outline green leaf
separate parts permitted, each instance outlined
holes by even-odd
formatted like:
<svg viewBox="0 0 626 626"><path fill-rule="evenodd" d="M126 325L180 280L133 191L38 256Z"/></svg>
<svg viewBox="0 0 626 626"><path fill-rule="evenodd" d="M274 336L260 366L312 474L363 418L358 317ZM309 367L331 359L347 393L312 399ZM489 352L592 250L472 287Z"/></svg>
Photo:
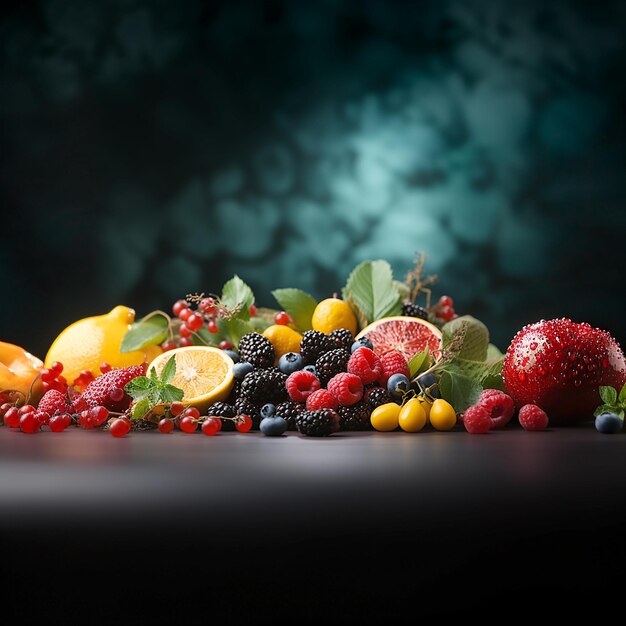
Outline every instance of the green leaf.
<svg viewBox="0 0 626 626"><path fill-rule="evenodd" d="M151 367L149 372L151 381L154 383L155 383L159 380L158 379L155 367Z"/></svg>
<svg viewBox="0 0 626 626"><path fill-rule="evenodd" d="M142 349L150 345L160 344L167 339L169 333L168 329L169 321L164 315L158 314L146 319L134 323L124 336L120 348L120 352L130 352L136 350Z"/></svg>
<svg viewBox="0 0 626 626"><path fill-rule="evenodd" d="M618 396L616 389L610 386L601 386L599 392L600 390L600 396L603 402L608 405L616 405Z"/></svg>
<svg viewBox="0 0 626 626"><path fill-rule="evenodd" d="M492 360L494 361L503 357L504 355L498 347L489 342L487 350L486 360Z"/></svg>
<svg viewBox="0 0 626 626"><path fill-rule="evenodd" d="M223 338L219 333L213 333L209 332L205 325L190 336L194 345L207 345L216 347Z"/></svg>
<svg viewBox="0 0 626 626"><path fill-rule="evenodd" d="M620 403L626 407L626 383L625 383L620 391L618 399Z"/></svg>
<svg viewBox="0 0 626 626"><path fill-rule="evenodd" d="M292 318L298 330L302 332L312 329L311 321L313 313L317 305L317 301L310 295L302 290L291 288L277 289L271 292L278 303Z"/></svg>
<svg viewBox="0 0 626 626"><path fill-rule="evenodd" d="M161 373L161 382L166 384L171 382L175 375L176 371L176 363L175 356L171 356L166 363Z"/></svg>
<svg viewBox="0 0 626 626"><path fill-rule="evenodd" d="M460 349L456 350L456 355L461 358L474 361L485 361L488 355L489 337L489 333L487 327L481 322L472 316L466 315L445 324L442 329L443 349L450 345L451 341L461 333L465 333Z"/></svg>
<svg viewBox="0 0 626 626"><path fill-rule="evenodd" d="M159 396L160 402L169 403L182 400L184 396L184 391L176 386L169 384L165 384L160 388L159 392Z"/></svg>
<svg viewBox="0 0 626 626"><path fill-rule="evenodd" d="M149 398L143 398L133 405L131 413L131 419L140 419L144 417L150 410L153 406Z"/></svg>
<svg viewBox="0 0 626 626"><path fill-rule="evenodd" d="M124 388L125 392L129 395L136 401L138 401L144 398L149 397L155 386L153 380L145 376L138 376L127 383Z"/></svg>
<svg viewBox="0 0 626 626"><path fill-rule="evenodd" d="M439 379L439 389L443 398L452 405L457 413L465 410L470 406L476 403L482 390L482 386L479 383L472 379L452 371L443 371Z"/></svg>
<svg viewBox="0 0 626 626"><path fill-rule="evenodd" d="M381 260L366 261L358 265L351 273L343 290L343 296L345 300L352 299L369 323L384 317L401 314L401 297L397 286L394 282L391 267L387 261Z"/></svg>
<svg viewBox="0 0 626 626"><path fill-rule="evenodd" d="M408 367L409 365L410 378L412 378L419 373L426 370L430 362L429 355L431 355L427 346L424 350L414 355L409 362Z"/></svg>
<svg viewBox="0 0 626 626"><path fill-rule="evenodd" d="M230 309L238 308L237 318L247 321L250 317L249 309L254 302L254 295L251 289L242 279L235 275L233 278L226 282L223 288L221 300L224 305Z"/></svg>
<svg viewBox="0 0 626 626"><path fill-rule="evenodd" d="M254 326L248 321L236 318L229 319L221 319L217 321L219 333L223 338L231 342L234 346L238 346L241 337L250 332L255 332Z"/></svg>
<svg viewBox="0 0 626 626"><path fill-rule="evenodd" d="M351 308L357 319L359 329L365 328L368 324L368 320L363 312L351 297L346 298L344 293L344 298Z"/></svg>
<svg viewBox="0 0 626 626"><path fill-rule="evenodd" d="M603 404L598 407L595 410L593 414L595 418L596 417L602 414L607 413L613 412L613 408L611 406L604 404Z"/></svg>
<svg viewBox="0 0 626 626"><path fill-rule="evenodd" d="M269 322L267 319L255 316L250 318L249 322L254 331L261 333L270 326L274 324L273 320Z"/></svg>

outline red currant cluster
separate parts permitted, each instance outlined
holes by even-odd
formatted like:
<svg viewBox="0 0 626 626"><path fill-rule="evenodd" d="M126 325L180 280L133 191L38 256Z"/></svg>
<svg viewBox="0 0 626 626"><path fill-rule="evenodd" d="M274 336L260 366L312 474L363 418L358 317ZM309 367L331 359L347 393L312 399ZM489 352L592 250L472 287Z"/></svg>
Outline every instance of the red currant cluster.
<svg viewBox="0 0 626 626"><path fill-rule="evenodd" d="M63 368L63 364L57 361L55 361L50 368L43 368L40 373L44 393L50 389L54 389L63 393L67 393L68 384L64 376L61 375Z"/></svg>
<svg viewBox="0 0 626 626"><path fill-rule="evenodd" d="M49 423L50 417L47 413L41 411L37 411L35 407L29 404L24 405L19 408L9 403L0 404L0 416L3 420L5 425L14 428L18 428L26 433L32 433L40 429L42 425Z"/></svg>
<svg viewBox="0 0 626 626"><path fill-rule="evenodd" d="M438 301L431 309L432 313L440 320L444 322L448 322L458 317L454 309L454 304L453 300L450 296L444 295Z"/></svg>
<svg viewBox="0 0 626 626"><path fill-rule="evenodd" d="M176 301L172 307L172 312L181 322L178 328L178 340L173 337L160 344L164 352L175 348L193 345L192 336L204 327L211 333L215 334L219 332L217 320L227 316L231 313L221 304L217 298L210 297L198 298L195 310L192 303L182 299ZM232 349L232 342L222 341L218 347L225 349ZM256 315L256 306L252 304L249 311L251 316Z"/></svg>
<svg viewBox="0 0 626 626"><path fill-rule="evenodd" d="M182 402L173 402L168 409L168 414L159 421L158 426L158 430L162 433L167 434L172 432L175 427L186 433L194 433L200 425L202 433L208 436L216 435L222 429L222 419L232 419L226 418L202 416L197 408L193 407L185 407ZM252 426L252 419L246 415L242 415L232 418L238 431L244 433L249 431Z"/></svg>

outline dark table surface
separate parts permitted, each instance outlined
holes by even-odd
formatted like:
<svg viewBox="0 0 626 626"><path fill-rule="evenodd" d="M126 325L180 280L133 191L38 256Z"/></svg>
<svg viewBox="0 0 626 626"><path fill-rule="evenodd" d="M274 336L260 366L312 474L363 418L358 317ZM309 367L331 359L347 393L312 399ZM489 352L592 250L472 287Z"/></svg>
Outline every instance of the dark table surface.
<svg viewBox="0 0 626 626"><path fill-rule="evenodd" d="M535 433L514 429L477 436L451 432L337 434L320 440L291 433L275 439L256 434L222 433L216 437L147 432L116 439L105 432L77 430L29 435L0 427L0 569L8 623L21 623L44 610L49 623L295 623L368 623L426 616L501 615L502 609L521 615L579 616L587 612L597 617L624 588L626 497L626 435L606 436L588 426Z"/></svg>

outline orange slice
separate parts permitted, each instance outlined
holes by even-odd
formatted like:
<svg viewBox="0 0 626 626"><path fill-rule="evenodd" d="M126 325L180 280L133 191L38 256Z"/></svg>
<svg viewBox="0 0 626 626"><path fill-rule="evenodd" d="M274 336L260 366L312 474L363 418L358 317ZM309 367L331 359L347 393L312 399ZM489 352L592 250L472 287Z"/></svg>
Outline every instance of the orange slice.
<svg viewBox="0 0 626 626"><path fill-rule="evenodd" d="M441 349L441 331L435 326L429 322L418 318L405 316L396 316L379 319L367 326L357 335L356 340L366 335L372 343L374 351L380 356L391 350L397 350L409 361L414 355L422 351L428 346L431 352Z"/></svg>
<svg viewBox="0 0 626 626"><path fill-rule="evenodd" d="M169 383L183 390L184 396L182 401L186 404L194 406L202 411L216 402L227 400L233 384L233 360L222 350L217 348L205 346L190 346L179 348L162 353L153 360L148 367L148 371L154 367L158 376L171 357L175 356L176 370L174 377Z"/></svg>

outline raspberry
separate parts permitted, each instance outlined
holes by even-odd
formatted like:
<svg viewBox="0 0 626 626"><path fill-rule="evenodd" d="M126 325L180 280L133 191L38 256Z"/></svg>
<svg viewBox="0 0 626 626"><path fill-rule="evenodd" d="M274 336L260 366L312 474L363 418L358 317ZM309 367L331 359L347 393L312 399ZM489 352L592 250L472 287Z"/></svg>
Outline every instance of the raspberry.
<svg viewBox="0 0 626 626"><path fill-rule="evenodd" d="M310 372L304 370L300 370L290 374L285 383L287 391L291 400L298 402L305 402L309 395L321 388L320 382L316 376Z"/></svg>
<svg viewBox="0 0 626 626"><path fill-rule="evenodd" d="M478 403L484 407L491 417L493 429L502 429L509 423L514 413L515 407L512 398L503 392L493 389L487 389L482 392L479 398Z"/></svg>
<svg viewBox="0 0 626 626"><path fill-rule="evenodd" d="M112 411L123 412L129 407L131 399L128 394L124 394L123 398L119 401L115 402L111 400L110 395L111 388L123 388L132 379L145 374L145 370L143 366L130 366L132 367L114 369L98 377L88 385L81 395L72 403L72 412L77 412L77 408L87 405L88 407L103 406Z"/></svg>
<svg viewBox="0 0 626 626"><path fill-rule="evenodd" d="M402 374L409 378L410 378L410 374L407 362L404 356L399 351L389 351L382 356L380 360L382 369L381 375L379 379L381 386L386 387L387 382L390 377L395 374Z"/></svg>
<svg viewBox="0 0 626 626"><path fill-rule="evenodd" d="M66 395L55 389L50 389L42 397L37 407L39 411L46 412L49 416L53 416L57 412L63 412L67 411L68 407L67 399Z"/></svg>
<svg viewBox="0 0 626 626"><path fill-rule="evenodd" d="M306 400L306 410L311 411L323 409L331 409L336 411L338 408L338 401L332 393L326 389L319 389L308 396Z"/></svg>
<svg viewBox="0 0 626 626"><path fill-rule="evenodd" d="M370 384L377 380L382 375L382 366L379 358L371 349L364 347L356 350L351 356L348 362L347 369L349 373L357 375L361 380L363 384Z"/></svg>
<svg viewBox="0 0 626 626"><path fill-rule="evenodd" d="M526 431L541 431L546 429L548 425L548 416L539 406L532 404L527 404L520 409L518 418L521 425Z"/></svg>
<svg viewBox="0 0 626 626"><path fill-rule="evenodd" d="M327 388L335 397L341 406L349 406L358 402L363 396L363 384L360 378L354 374L344 372L336 375L328 382Z"/></svg>
<svg viewBox="0 0 626 626"><path fill-rule="evenodd" d="M488 432L492 427L492 420L488 409L483 404L479 403L468 408L463 415L463 423L468 433L475 434L482 434Z"/></svg>

